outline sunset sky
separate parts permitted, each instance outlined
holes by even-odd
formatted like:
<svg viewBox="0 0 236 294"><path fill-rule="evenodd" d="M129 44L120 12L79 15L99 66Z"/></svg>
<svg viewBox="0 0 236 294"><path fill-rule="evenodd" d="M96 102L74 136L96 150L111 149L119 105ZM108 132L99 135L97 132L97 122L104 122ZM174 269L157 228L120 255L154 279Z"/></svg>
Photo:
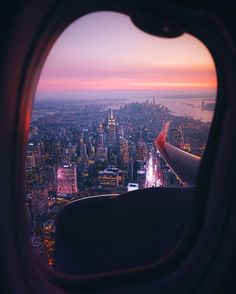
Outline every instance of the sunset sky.
<svg viewBox="0 0 236 294"><path fill-rule="evenodd" d="M164 39L149 35L136 28L127 16L111 12L101 12L88 15L81 18L68 27L58 39L52 49L43 68L36 93L36 98L87 98L118 97L150 95L170 95L179 94L200 95L209 94L214 96L216 89L216 80L215 69L212 57L204 45L194 37L186 34L178 38L172 39Z"/></svg>

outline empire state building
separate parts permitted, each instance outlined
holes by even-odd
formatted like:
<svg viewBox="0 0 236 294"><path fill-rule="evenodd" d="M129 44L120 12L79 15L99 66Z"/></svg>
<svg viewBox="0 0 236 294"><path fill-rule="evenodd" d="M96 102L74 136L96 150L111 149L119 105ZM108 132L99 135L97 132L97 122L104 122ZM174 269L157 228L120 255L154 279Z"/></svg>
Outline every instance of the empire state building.
<svg viewBox="0 0 236 294"><path fill-rule="evenodd" d="M116 124L115 119L113 115L113 111L112 108L109 116L108 119L108 143L109 145L113 145L116 144Z"/></svg>

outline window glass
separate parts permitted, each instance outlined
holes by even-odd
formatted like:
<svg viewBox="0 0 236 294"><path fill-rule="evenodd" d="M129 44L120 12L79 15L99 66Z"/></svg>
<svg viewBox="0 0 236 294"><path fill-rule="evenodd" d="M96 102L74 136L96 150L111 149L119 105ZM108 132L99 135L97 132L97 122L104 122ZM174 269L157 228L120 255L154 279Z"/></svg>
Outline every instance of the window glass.
<svg viewBox="0 0 236 294"><path fill-rule="evenodd" d="M56 41L44 65L37 88L32 114L25 164L26 205L31 243L43 261L54 268L55 222L61 209L69 202L91 196L110 194L116 195L143 188L156 187L182 186L186 184L166 161L155 142L164 125L169 122L166 142L172 146L201 158L204 152L214 111L216 91L216 76L214 64L211 55L203 44L193 36L186 34L174 39L163 39L146 34L135 27L127 16L109 12L97 12L83 17L71 24Z"/></svg>

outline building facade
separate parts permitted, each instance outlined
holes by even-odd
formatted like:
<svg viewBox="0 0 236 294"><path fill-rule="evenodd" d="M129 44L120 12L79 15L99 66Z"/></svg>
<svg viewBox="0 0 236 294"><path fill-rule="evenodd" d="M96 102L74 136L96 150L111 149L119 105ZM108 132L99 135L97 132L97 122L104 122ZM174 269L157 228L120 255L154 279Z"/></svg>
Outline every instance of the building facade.
<svg viewBox="0 0 236 294"><path fill-rule="evenodd" d="M78 192L77 181L77 174L75 165L68 163L69 164L65 164L58 167L57 172L57 193L73 194Z"/></svg>

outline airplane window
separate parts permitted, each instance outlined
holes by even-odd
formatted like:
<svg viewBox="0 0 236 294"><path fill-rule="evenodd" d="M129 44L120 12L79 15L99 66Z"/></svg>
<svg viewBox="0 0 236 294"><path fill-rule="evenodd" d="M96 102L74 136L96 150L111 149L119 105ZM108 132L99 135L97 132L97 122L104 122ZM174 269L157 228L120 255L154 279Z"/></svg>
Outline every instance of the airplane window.
<svg viewBox="0 0 236 294"><path fill-rule="evenodd" d="M35 102L33 108L25 164L26 205L31 243L38 255L50 268L54 268L54 253L57 216L65 205L79 199L85 199L92 196L107 195L113 199L127 192L134 193L141 189L151 188L162 189L166 187L190 187L194 185L200 161L205 149L214 111L217 84L214 63L210 53L200 41L191 35L185 34L177 38L165 39L149 35L136 28L127 15L111 12L97 12L83 17L73 23L63 32L54 45L43 67L35 96ZM125 256L130 254L121 249ZM72 227L79 225L72 223ZM130 248L134 246L131 241Z"/></svg>

